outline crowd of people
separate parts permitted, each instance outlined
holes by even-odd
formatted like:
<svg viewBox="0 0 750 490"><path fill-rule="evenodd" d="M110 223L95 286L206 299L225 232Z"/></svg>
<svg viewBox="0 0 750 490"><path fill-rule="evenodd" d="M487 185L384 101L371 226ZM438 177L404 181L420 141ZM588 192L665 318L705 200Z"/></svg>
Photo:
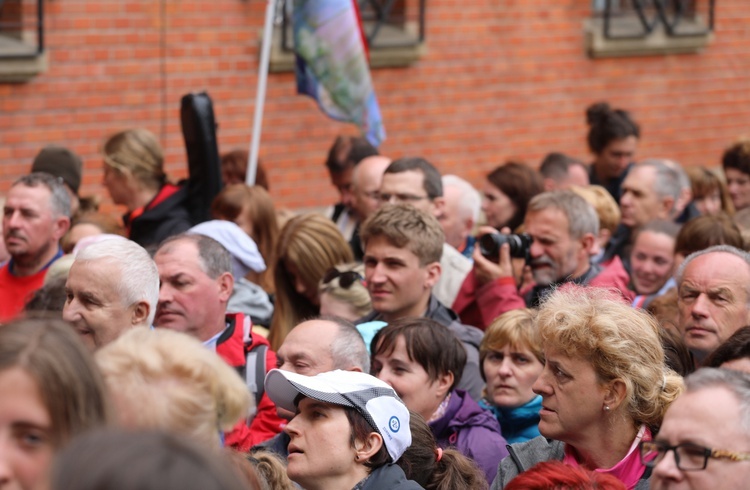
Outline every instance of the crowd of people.
<svg viewBox="0 0 750 490"><path fill-rule="evenodd" d="M590 162L552 151L538 164L509 160L489 173L480 189L456 175L444 175L424 157L385 157L362 137L337 136L324 162L341 201L323 213L293 213L277 208L268 189L271 174L260 167L257 186L244 185L247 154L236 150L221 157L224 188L214 196L208 222L192 209L189 185L168 181L158 139L146 129L124 130L103 143L104 185L113 202L127 210L121 221L98 211L98 199L78 196L84 165L68 147L47 146L3 197L0 285L0 488L28 490L244 489L595 489L745 488L750 470L750 140L739 140L705 167L685 167L667 158L641 158L637 150L642 131L630 112L597 102L586 110Z"/></svg>

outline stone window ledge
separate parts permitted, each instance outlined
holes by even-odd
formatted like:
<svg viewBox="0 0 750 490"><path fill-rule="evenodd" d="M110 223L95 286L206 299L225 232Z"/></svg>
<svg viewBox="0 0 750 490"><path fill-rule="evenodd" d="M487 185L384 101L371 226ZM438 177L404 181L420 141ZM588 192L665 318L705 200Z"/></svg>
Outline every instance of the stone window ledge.
<svg viewBox="0 0 750 490"><path fill-rule="evenodd" d="M660 22L651 33L644 37L619 39L604 37L604 19L594 18L586 20L584 25L585 35L585 46L587 54L593 58L658 55L697 53L702 51L713 41L713 32L706 32L706 25L701 19L685 20L680 24L680 33L697 33L689 36L670 36ZM627 17L611 20L610 31L614 36L636 35L644 31L637 19Z"/></svg>

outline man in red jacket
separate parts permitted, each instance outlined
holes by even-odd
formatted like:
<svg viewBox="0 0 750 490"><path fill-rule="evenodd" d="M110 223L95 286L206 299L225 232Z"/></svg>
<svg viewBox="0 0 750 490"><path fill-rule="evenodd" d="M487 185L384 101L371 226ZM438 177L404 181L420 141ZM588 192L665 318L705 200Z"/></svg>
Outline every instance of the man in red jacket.
<svg viewBox="0 0 750 490"><path fill-rule="evenodd" d="M482 256L478 247L474 250L474 267L463 283L453 307L463 322L484 329L499 315L509 310L537 306L551 290L569 282L582 285L616 288L627 298L631 293L627 288L630 277L619 262L605 268L590 262L591 254L599 226L599 219L593 207L581 197L570 191L553 191L537 195L529 203L524 222L524 230L533 240L530 246L530 268L534 283L519 290L513 272L508 244L503 245L497 263ZM497 231L490 228L482 231Z"/></svg>
<svg viewBox="0 0 750 490"><path fill-rule="evenodd" d="M254 416L236 426L226 437L226 445L245 452L253 445L269 439L281 431L284 421L277 416L275 406L263 391L262 381L266 372L276 366L276 354L269 349L265 338L253 333L250 319L239 313L227 313L226 309L234 284L230 254L223 246L213 239L203 235L193 234L181 234L168 239L161 244L154 256L161 282L158 307L154 323L157 328L167 328L193 335L218 354L229 364L235 367L248 384L248 388L256 398L256 412ZM261 371L257 377L256 361L261 367Z"/></svg>

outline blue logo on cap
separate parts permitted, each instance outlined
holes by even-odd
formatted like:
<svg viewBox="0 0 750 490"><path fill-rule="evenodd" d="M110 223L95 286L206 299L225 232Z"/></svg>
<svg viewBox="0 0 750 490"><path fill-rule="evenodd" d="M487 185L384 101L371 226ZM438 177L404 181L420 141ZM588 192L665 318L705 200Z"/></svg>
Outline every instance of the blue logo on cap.
<svg viewBox="0 0 750 490"><path fill-rule="evenodd" d="M392 432L398 432L400 428L400 423L399 419L395 416L392 416L389 420L389 426Z"/></svg>

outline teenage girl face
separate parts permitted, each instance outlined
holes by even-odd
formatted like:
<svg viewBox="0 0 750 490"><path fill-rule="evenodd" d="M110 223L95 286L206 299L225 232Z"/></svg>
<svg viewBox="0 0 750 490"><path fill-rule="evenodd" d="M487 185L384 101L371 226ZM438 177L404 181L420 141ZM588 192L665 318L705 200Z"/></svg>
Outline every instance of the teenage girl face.
<svg viewBox="0 0 750 490"><path fill-rule="evenodd" d="M0 488L12 490L34 490L46 488L47 475L54 454L53 433L51 418L36 381L21 367L12 367L0 371Z"/></svg>

